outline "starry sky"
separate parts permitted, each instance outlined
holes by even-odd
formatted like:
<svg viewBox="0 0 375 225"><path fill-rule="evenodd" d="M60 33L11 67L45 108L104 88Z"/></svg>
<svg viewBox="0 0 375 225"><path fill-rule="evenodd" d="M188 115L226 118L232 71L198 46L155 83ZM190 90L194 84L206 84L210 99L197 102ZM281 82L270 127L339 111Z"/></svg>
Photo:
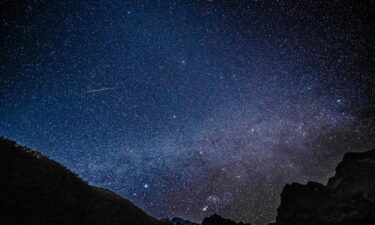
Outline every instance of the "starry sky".
<svg viewBox="0 0 375 225"><path fill-rule="evenodd" d="M375 147L375 77L374 73L375 57L375 21L370 19L374 11L374 1L342 1L192 0L128 0L87 1L1 0L0 6L0 134L35 149L65 165L91 184L110 189L135 203L151 215L161 218L177 216L199 222L205 216L217 213L237 221L265 224L274 221L280 194L285 183L315 181L326 182L345 152L368 150Z"/></svg>

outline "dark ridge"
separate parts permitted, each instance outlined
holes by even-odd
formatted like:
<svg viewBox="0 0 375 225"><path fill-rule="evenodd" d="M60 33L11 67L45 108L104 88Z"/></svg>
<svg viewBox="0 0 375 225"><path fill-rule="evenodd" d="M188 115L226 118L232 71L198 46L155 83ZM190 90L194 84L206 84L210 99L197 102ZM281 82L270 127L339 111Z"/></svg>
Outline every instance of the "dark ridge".
<svg viewBox="0 0 375 225"><path fill-rule="evenodd" d="M222 217L216 214L215 214L208 217L204 218L202 222L202 225L251 225L250 223L246 223L246 224L241 222L237 223L229 219L222 218Z"/></svg>
<svg viewBox="0 0 375 225"><path fill-rule="evenodd" d="M294 183L290 185L286 185L281 195L281 204L278 209L278 213L275 225L297 225L301 224L308 225L366 225L375 224L375 149L367 152L357 153L346 153L343 160L337 167L335 176L331 178L326 186L315 182L310 182L305 185Z"/></svg>
<svg viewBox="0 0 375 225"><path fill-rule="evenodd" d="M199 224L191 222L187 220L185 220L181 218L176 217L171 220L171 221L173 225L199 225Z"/></svg>
<svg viewBox="0 0 375 225"><path fill-rule="evenodd" d="M169 225L199 225L179 218L160 221L148 215L134 204L109 190L91 186L65 167L35 151L19 145L13 141L0 137L0 225L42 225L46 224L63 225ZM375 149L367 152L345 154L343 161L337 166L335 176L329 179L327 185L313 182L309 182L305 185L295 183L285 186L281 195L281 200L276 221L273 225L366 225L375 224ZM203 219L202 225L249 225L251 224L237 223L216 214Z"/></svg>
<svg viewBox="0 0 375 225"><path fill-rule="evenodd" d="M229 219L222 218L220 215L215 214L213 215L212 215L203 219L202 224L203 225L252 225L249 223L245 223L247 224L240 222L241 223L237 223ZM171 221L173 225L200 225L180 218L173 218Z"/></svg>
<svg viewBox="0 0 375 225"><path fill-rule="evenodd" d="M111 191L91 186L81 179L76 175L58 163L42 155L38 152L19 145L0 136L0 225L7 225L76 225L167 225L171 223L165 221L160 221L148 215L134 204Z"/></svg>

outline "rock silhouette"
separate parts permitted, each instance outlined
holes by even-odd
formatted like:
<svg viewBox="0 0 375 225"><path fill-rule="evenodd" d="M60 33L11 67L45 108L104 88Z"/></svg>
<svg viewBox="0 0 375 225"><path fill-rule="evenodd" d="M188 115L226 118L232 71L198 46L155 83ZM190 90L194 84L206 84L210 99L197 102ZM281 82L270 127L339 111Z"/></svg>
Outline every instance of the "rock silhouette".
<svg viewBox="0 0 375 225"><path fill-rule="evenodd" d="M191 222L187 220L181 219L183 218L179 218L175 217L177 218L173 218L171 221L173 225L199 225L199 224Z"/></svg>
<svg viewBox="0 0 375 225"><path fill-rule="evenodd" d="M0 137L0 225L7 225L86 225L167 225L171 223L164 221L160 221L148 215L139 208L129 201L108 190L95 187L89 185L73 173L66 168L35 151L18 145L14 142Z"/></svg>
<svg viewBox="0 0 375 225"><path fill-rule="evenodd" d="M229 219L222 218L222 217L216 214L212 215L203 219L202 224L203 225L252 225L248 223L245 223L247 224L240 222L241 223L237 223ZM170 221L174 224L172 225L200 225L189 221L181 219L182 218L174 218Z"/></svg>
<svg viewBox="0 0 375 225"><path fill-rule="evenodd" d="M305 185L294 183L290 185L286 185L281 195L281 204L278 209L278 213L275 225L297 225L301 224L308 225L333 225L366 225L375 224L375 149L370 151L361 153L346 153L343 160L337 167L335 176L331 178L326 186L315 182L310 182Z"/></svg>
<svg viewBox="0 0 375 225"><path fill-rule="evenodd" d="M237 223L229 219L222 218L222 217L216 214L215 214L211 216L203 219L202 224L203 225L252 225L249 223L245 223L247 224L240 222L241 223Z"/></svg>
<svg viewBox="0 0 375 225"><path fill-rule="evenodd" d="M46 224L63 225L172 225L200 225L176 217L170 221L153 218L129 201L110 191L89 185L75 174L55 161L49 159L38 152L19 145L15 142L0 137L0 225L42 225ZM366 225L375 224L375 149L367 152L345 154L343 161L337 166L335 176L329 179L327 185L309 181L306 185L295 183L285 186L281 195L281 202L274 225ZM249 225L251 224L237 223L216 214L203 219L202 225Z"/></svg>

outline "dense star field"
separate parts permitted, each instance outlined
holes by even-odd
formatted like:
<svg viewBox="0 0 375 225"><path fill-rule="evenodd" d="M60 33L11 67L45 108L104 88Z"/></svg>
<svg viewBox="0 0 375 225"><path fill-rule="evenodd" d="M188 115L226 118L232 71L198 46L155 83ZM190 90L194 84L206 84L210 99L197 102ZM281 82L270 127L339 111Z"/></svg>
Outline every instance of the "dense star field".
<svg viewBox="0 0 375 225"><path fill-rule="evenodd" d="M196 222L215 212L237 221L265 224L274 220L282 188L287 182L326 181L345 152L368 150L375 147L375 105L374 58L375 22L370 19L374 11L374 3L362 1L281 1L221 0L79 1L24 1L2 0L0 4L0 134L36 149L65 165L93 184L110 189L129 199L152 215L161 218L179 216Z"/></svg>

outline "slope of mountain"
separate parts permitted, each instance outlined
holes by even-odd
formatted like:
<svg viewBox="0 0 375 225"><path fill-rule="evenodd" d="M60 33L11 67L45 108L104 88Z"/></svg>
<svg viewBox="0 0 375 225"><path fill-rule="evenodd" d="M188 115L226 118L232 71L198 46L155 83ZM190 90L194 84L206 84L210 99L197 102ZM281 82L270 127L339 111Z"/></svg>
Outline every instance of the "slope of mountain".
<svg viewBox="0 0 375 225"><path fill-rule="evenodd" d="M250 223L246 223L246 224L241 222L237 223L229 219L222 218L222 217L216 214L215 214L208 217L204 218L202 222L202 225L251 225Z"/></svg>
<svg viewBox="0 0 375 225"><path fill-rule="evenodd" d="M247 224L240 222L241 223L237 223L229 219L222 218L222 217L216 214L212 215L203 219L202 224L203 225L252 225L248 223L245 223ZM173 218L171 221L173 225L200 225L189 221L181 219L182 218Z"/></svg>
<svg viewBox="0 0 375 225"><path fill-rule="evenodd" d="M63 166L33 150L18 145L14 142L0 137L0 225L42 225L46 224L63 225L177 225L199 225L176 217L170 221L160 221L148 215L139 208L129 201L108 190L91 186ZM279 207L275 225L332 225L366 225L375 224L375 149L367 152L345 154L343 161L337 166L335 176L330 179L326 185L310 182L305 185L295 183L285 186L281 196L281 203ZM237 223L215 214L202 220L202 225L249 225L251 224Z"/></svg>
<svg viewBox="0 0 375 225"><path fill-rule="evenodd" d="M176 217L171 220L171 221L173 225L199 225L199 224L191 222L187 220L185 220L181 218Z"/></svg>
<svg viewBox="0 0 375 225"><path fill-rule="evenodd" d="M375 224L375 149L370 151L361 153L346 153L343 160L337 167L335 176L331 178L326 186L315 182L310 182L305 185L294 183L290 185L286 185L281 195L281 204L278 209L278 213L275 225L296 225L300 224L309 225L333 225L366 225Z"/></svg>
<svg viewBox="0 0 375 225"><path fill-rule="evenodd" d="M46 224L63 225L142 225L167 225L171 223L164 221L160 221L148 215L139 208L129 201L108 190L103 189L91 186L77 176L66 168L35 151L18 145L14 142L0 137L0 224L5 225L42 225Z"/></svg>

